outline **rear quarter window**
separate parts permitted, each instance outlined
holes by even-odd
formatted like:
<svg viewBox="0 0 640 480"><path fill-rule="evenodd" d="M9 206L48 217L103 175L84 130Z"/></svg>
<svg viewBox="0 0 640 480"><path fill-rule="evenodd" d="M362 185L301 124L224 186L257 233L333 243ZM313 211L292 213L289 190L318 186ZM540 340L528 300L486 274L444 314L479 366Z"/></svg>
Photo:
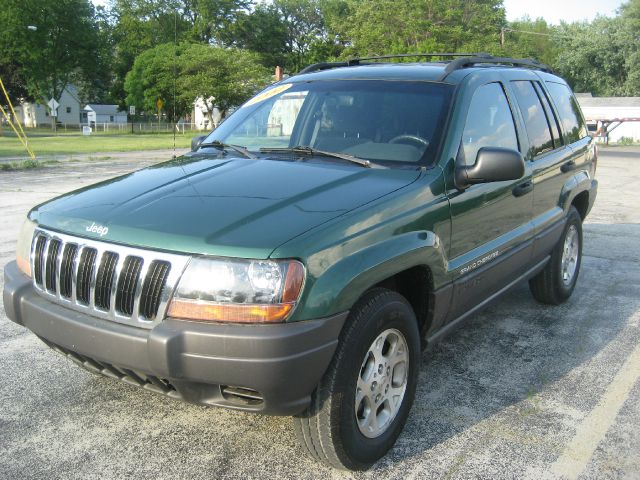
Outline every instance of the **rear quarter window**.
<svg viewBox="0 0 640 480"><path fill-rule="evenodd" d="M525 125L529 140L530 146L528 154L533 158L554 148L554 144L549 124L541 102L534 88L533 84L529 81L512 81L511 85L515 94L517 103L525 121Z"/></svg>
<svg viewBox="0 0 640 480"><path fill-rule="evenodd" d="M587 135L587 129L578 104L570 89L566 85L553 82L546 82L546 86L557 109L562 124L564 128L565 138L567 143L574 143Z"/></svg>

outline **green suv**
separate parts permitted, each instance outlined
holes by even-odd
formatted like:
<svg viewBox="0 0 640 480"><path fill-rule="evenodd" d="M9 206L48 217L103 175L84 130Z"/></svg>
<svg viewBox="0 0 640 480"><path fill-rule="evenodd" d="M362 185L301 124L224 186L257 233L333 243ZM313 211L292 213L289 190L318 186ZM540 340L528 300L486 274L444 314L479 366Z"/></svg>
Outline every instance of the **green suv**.
<svg viewBox="0 0 640 480"><path fill-rule="evenodd" d="M545 66L532 61L469 54L437 62L385 63L379 58L312 65L295 76L271 86L241 106L211 134L194 142L193 151L179 158L63 195L31 209L18 240L17 259L5 268L4 305L9 318L31 330L48 345L85 368L170 397L203 404L276 415L291 415L300 440L314 458L338 468L365 469L385 454L400 434L414 399L422 351L515 284L528 280L535 299L557 305L570 297L579 275L582 247L582 224L596 197L596 149L570 87Z"/></svg>

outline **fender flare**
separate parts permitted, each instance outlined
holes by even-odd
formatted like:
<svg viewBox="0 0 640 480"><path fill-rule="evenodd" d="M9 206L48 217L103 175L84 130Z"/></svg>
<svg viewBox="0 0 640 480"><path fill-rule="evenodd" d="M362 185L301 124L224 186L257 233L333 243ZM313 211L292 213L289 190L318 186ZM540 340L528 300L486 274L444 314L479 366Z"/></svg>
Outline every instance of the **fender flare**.
<svg viewBox="0 0 640 480"><path fill-rule="evenodd" d="M447 269L447 263L443 244L435 233L428 231L414 231L394 236L387 240L367 247L343 258L326 269L313 283L304 301L307 308L311 310L340 312L351 309L354 304L368 289L384 280L410 268L418 266L426 266L431 272L434 287L444 282Z"/></svg>

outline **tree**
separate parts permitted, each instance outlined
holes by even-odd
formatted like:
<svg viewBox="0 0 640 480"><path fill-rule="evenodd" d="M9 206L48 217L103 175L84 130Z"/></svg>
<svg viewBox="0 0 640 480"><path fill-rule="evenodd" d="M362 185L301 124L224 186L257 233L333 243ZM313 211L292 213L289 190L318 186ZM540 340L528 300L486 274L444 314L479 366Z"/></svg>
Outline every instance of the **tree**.
<svg viewBox="0 0 640 480"><path fill-rule="evenodd" d="M20 0L4 0L0 13L0 23L3 27L0 31L0 70L10 70L14 73L10 78L12 91L25 93L27 97L43 102L51 98L58 99L66 86L73 81L83 81L90 82L106 73L103 68L103 42L94 15L94 8L88 0L40 0L36 2L27 2ZM27 28L31 26L37 29Z"/></svg>
<svg viewBox="0 0 640 480"><path fill-rule="evenodd" d="M205 43L218 43L226 30L230 28L244 12L248 11L253 5L253 0L181 0L181 5L180 9L185 19L189 21L192 26L191 36L194 41Z"/></svg>
<svg viewBox="0 0 640 480"><path fill-rule="evenodd" d="M266 67L288 66L287 36L288 32L277 7L272 4L260 4L251 12L246 12L239 15L235 23L221 33L220 39L225 45L243 49L247 49L259 53L261 57L261 63Z"/></svg>
<svg viewBox="0 0 640 480"><path fill-rule="evenodd" d="M319 0L275 0L272 4L258 4L253 11L240 14L234 23L221 33L219 38L223 44L252 50L261 54L263 65L271 67L280 65L290 72L295 72L307 64L317 60L324 60L335 52L332 42L328 40Z"/></svg>
<svg viewBox="0 0 640 480"><path fill-rule="evenodd" d="M111 35L113 46L112 57L114 76L111 88L111 97L124 108L126 95L124 86L125 76L131 69L137 56L149 49L161 44L184 40L191 35L192 25L176 13L181 3L177 0L113 0L108 13Z"/></svg>
<svg viewBox="0 0 640 480"><path fill-rule="evenodd" d="M157 102L161 101L164 109L170 119L178 118L189 111L189 105L183 102L174 95L177 91L176 84L178 73L178 60L179 50L184 49L184 44L177 48L171 43L166 43L149 49L137 56L131 70L125 77L124 88L127 94L126 100L127 104L135 106L142 112L155 112L157 108Z"/></svg>
<svg viewBox="0 0 640 480"><path fill-rule="evenodd" d="M113 49L113 67L115 75L110 95L124 106L125 93L124 80L126 75L131 69L137 56L147 50L164 43L179 42L193 42L211 44L221 44L237 21L252 5L252 0L111 0L109 11L110 23L112 27Z"/></svg>
<svg viewBox="0 0 640 480"><path fill-rule="evenodd" d="M320 5L317 0L274 0L274 4L281 17L285 30L285 47L289 58L288 67L295 72L310 62L308 57L313 48L314 44L322 43L326 32Z"/></svg>
<svg viewBox="0 0 640 480"><path fill-rule="evenodd" d="M342 57L389 54L394 53L478 51L495 51L499 49L500 29L506 24L503 0L323 0L322 8L329 33L345 46Z"/></svg>
<svg viewBox="0 0 640 480"><path fill-rule="evenodd" d="M148 112L155 112L158 99L162 99L167 117L174 121L190 112L197 97L201 97L205 99L214 98L215 105L224 111L231 107L241 104L253 94L268 83L270 79L270 71L259 64L260 57L255 53L237 49L225 49L206 45L182 43L176 47L172 44L160 45L144 52L136 58L132 70L128 73L124 84L127 94L127 103Z"/></svg>
<svg viewBox="0 0 640 480"><path fill-rule="evenodd" d="M511 22L505 27L504 36L505 43L502 51L505 55L514 57L531 58L550 65L554 63L558 53L558 42L560 41L558 29L550 25L542 18L531 20L528 16L524 18Z"/></svg>
<svg viewBox="0 0 640 480"><path fill-rule="evenodd" d="M241 104L258 91L265 87L271 80L271 72L259 64L260 56L254 52L238 49L225 49L195 44L185 49L180 58L180 74L178 85L180 98L191 105L196 98L213 99L213 103L224 113L230 108Z"/></svg>
<svg viewBox="0 0 640 480"><path fill-rule="evenodd" d="M556 70L566 78L576 91L591 92L595 95L612 95L633 96L640 95L640 84L638 76L640 64L638 33L632 27L632 22L623 16L613 18L599 17L590 23L563 24L560 28L560 48L555 63Z"/></svg>

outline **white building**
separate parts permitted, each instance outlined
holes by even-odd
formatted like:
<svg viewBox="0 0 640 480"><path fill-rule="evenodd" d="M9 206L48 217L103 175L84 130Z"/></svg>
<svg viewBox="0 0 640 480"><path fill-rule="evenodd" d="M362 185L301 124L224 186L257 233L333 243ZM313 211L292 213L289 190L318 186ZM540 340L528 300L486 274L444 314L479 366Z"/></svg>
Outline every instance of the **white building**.
<svg viewBox="0 0 640 480"><path fill-rule="evenodd" d="M78 125L80 122L81 104L78 98L77 88L73 85L68 85L63 91L59 99L56 99L59 104L56 121L65 124ZM15 108L18 119L25 127L32 128L42 125L47 126L51 124L51 112L48 106L43 104L32 102L23 102Z"/></svg>
<svg viewBox="0 0 640 480"><path fill-rule="evenodd" d="M123 124L127 124L127 112L119 110L117 105L109 105L89 104L83 109L82 118L82 123L91 125L108 123Z"/></svg>
<svg viewBox="0 0 640 480"><path fill-rule="evenodd" d="M211 130L219 125L223 119L221 111L214 105L214 98L212 97L206 100L199 96L195 101L192 119L192 122L197 130L202 130L207 131Z"/></svg>
<svg viewBox="0 0 640 480"><path fill-rule="evenodd" d="M640 97L594 97L589 93L577 93L576 97L579 103L588 124L592 126L589 130L595 131L600 130L604 124L608 124L609 136L609 142L618 142L622 137L631 138L636 141L640 141ZM619 120L625 120L621 124ZM635 119L635 121L630 121L630 119Z"/></svg>

